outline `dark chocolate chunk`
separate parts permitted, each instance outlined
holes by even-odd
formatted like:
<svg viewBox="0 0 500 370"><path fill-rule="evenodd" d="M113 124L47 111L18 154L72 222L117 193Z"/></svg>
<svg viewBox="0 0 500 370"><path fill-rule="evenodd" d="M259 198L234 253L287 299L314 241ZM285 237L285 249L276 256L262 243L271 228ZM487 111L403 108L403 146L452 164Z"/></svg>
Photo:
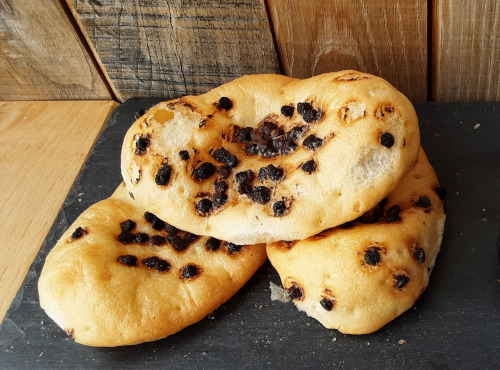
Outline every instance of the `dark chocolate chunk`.
<svg viewBox="0 0 500 370"><path fill-rule="evenodd" d="M196 205L196 209L199 215L205 216L206 215L211 211L213 204L211 200L209 199L201 199Z"/></svg>
<svg viewBox="0 0 500 370"><path fill-rule="evenodd" d="M270 191L267 187L263 186L257 186L251 193L250 198L254 201L260 204L265 204L269 202L270 200Z"/></svg>
<svg viewBox="0 0 500 370"><path fill-rule="evenodd" d="M303 290L294 282L290 287L286 289L287 292L292 299L298 299L302 298L303 294Z"/></svg>
<svg viewBox="0 0 500 370"><path fill-rule="evenodd" d="M311 123L315 121L317 121L321 118L321 114L316 110L315 109L312 109L305 111L303 115L303 118L306 123Z"/></svg>
<svg viewBox="0 0 500 370"><path fill-rule="evenodd" d="M272 132L277 129L277 125L274 123L269 121L265 121L262 123L262 127L261 129L263 133L266 137L270 137Z"/></svg>
<svg viewBox="0 0 500 370"><path fill-rule="evenodd" d="M385 133L383 133L380 137L380 143L384 146L388 148L391 148L394 144L394 139L393 135L387 132Z"/></svg>
<svg viewBox="0 0 500 370"><path fill-rule="evenodd" d="M227 191L228 187L227 183L223 181L219 181L214 184L214 191L218 193L224 193Z"/></svg>
<svg viewBox="0 0 500 370"><path fill-rule="evenodd" d="M226 202L227 202L228 198L227 194L223 193L215 193L213 197L212 196L213 207L218 208L222 207Z"/></svg>
<svg viewBox="0 0 500 370"><path fill-rule="evenodd" d="M335 302L334 300L328 298L324 298L320 301L320 305L327 311L331 311L333 309Z"/></svg>
<svg viewBox="0 0 500 370"><path fill-rule="evenodd" d="M188 264L182 268L182 272L181 273L183 278L191 278L195 277L198 273L198 269L196 265L192 264Z"/></svg>
<svg viewBox="0 0 500 370"><path fill-rule="evenodd" d="M140 137L136 142L136 148L139 153L143 153L146 150L150 143L150 141L148 137Z"/></svg>
<svg viewBox="0 0 500 370"><path fill-rule="evenodd" d="M189 244L199 239L201 237L198 235L190 232L186 232L183 238L183 240L187 242Z"/></svg>
<svg viewBox="0 0 500 370"><path fill-rule="evenodd" d="M315 161L311 159L303 164L301 168L303 171L309 174L313 173L316 169L316 165Z"/></svg>
<svg viewBox="0 0 500 370"><path fill-rule="evenodd" d="M276 167L273 165L271 164L267 166L267 177L272 181L279 181L283 179L284 173L283 169ZM260 172L259 170L259 174L260 176Z"/></svg>
<svg viewBox="0 0 500 370"><path fill-rule="evenodd" d="M425 252L423 248L419 247L417 248L416 248L413 254L414 257L416 261L421 262L419 263L424 263L426 259Z"/></svg>
<svg viewBox="0 0 500 370"><path fill-rule="evenodd" d="M118 257L117 261L127 266L136 266L137 261L137 257L132 255L122 255Z"/></svg>
<svg viewBox="0 0 500 370"><path fill-rule="evenodd" d="M228 110L232 108L233 106L233 104L231 100L227 97L221 97L218 102L217 106L219 109Z"/></svg>
<svg viewBox="0 0 500 370"><path fill-rule="evenodd" d="M135 228L136 224L135 222L129 219L127 219L127 220L120 223L121 230L124 231L131 231Z"/></svg>
<svg viewBox="0 0 500 370"><path fill-rule="evenodd" d="M291 118L293 115L295 110L293 106L289 105L284 105L286 106L282 106L280 110L282 115L286 117Z"/></svg>
<svg viewBox="0 0 500 370"><path fill-rule="evenodd" d="M250 194L252 191L253 190L252 185L246 182L243 182L238 185L238 189L237 190L239 194Z"/></svg>
<svg viewBox="0 0 500 370"><path fill-rule="evenodd" d="M145 220L150 223L151 221L152 223L152 220L156 218L156 215L153 214L147 211L144 214Z"/></svg>
<svg viewBox="0 0 500 370"><path fill-rule="evenodd" d="M165 222L157 217L156 217L151 221L151 225L154 230L160 231L160 230L164 229L165 226Z"/></svg>
<svg viewBox="0 0 500 370"><path fill-rule="evenodd" d="M430 199L426 196L421 196L417 199L419 200L414 201L414 205L419 206L417 207L427 208L431 207L431 203Z"/></svg>
<svg viewBox="0 0 500 370"><path fill-rule="evenodd" d="M233 168L237 166L239 162L238 158L234 155L230 155L227 160L226 163L230 168Z"/></svg>
<svg viewBox="0 0 500 370"><path fill-rule="evenodd" d="M73 232L71 237L73 240L76 239L81 238L84 234L85 232L83 228L81 227L77 227Z"/></svg>
<svg viewBox="0 0 500 370"><path fill-rule="evenodd" d="M181 159L182 160L186 161L190 159L190 156L188 151L186 150L181 150L180 152L179 150L179 155Z"/></svg>
<svg viewBox="0 0 500 370"><path fill-rule="evenodd" d="M306 130L307 129L303 126L295 126L297 127L293 127L290 131L287 132L286 137L293 140L297 140L301 138L304 134Z"/></svg>
<svg viewBox="0 0 500 370"><path fill-rule="evenodd" d="M372 266L374 266L378 264L381 260L381 258L378 247L371 247L366 250L365 255L365 259L366 263Z"/></svg>
<svg viewBox="0 0 500 370"><path fill-rule="evenodd" d="M445 199L447 195L447 191L446 187L436 187L435 190L438 195L439 196L441 200L443 200Z"/></svg>
<svg viewBox="0 0 500 370"><path fill-rule="evenodd" d="M160 259L157 262L155 268L156 266L157 271L162 272L167 271L170 269L170 265L167 261Z"/></svg>
<svg viewBox="0 0 500 370"><path fill-rule="evenodd" d="M312 105L310 103L304 102L301 102L297 103L297 112L301 115L302 115L306 112L312 109Z"/></svg>
<svg viewBox="0 0 500 370"><path fill-rule="evenodd" d="M233 243L228 242L226 246L227 249L230 254L240 251L242 247L242 245L238 245Z"/></svg>
<svg viewBox="0 0 500 370"><path fill-rule="evenodd" d="M150 237L150 240L153 245L161 245L165 243L166 242L166 238L160 235L154 235Z"/></svg>
<svg viewBox="0 0 500 370"><path fill-rule="evenodd" d="M286 205L284 201L278 201L274 203L272 208L273 210L273 214L276 216L281 216L285 213L286 209Z"/></svg>
<svg viewBox="0 0 500 370"><path fill-rule="evenodd" d="M156 268L157 262L160 260L159 257L155 256L151 257L149 257L142 260L142 262L145 266L147 269Z"/></svg>
<svg viewBox="0 0 500 370"><path fill-rule="evenodd" d="M178 235L168 235L166 239L169 244L177 251L181 251L185 250L188 246L188 241L182 238Z"/></svg>
<svg viewBox="0 0 500 370"><path fill-rule="evenodd" d="M229 166L225 165L217 168L217 173L220 179L227 179L229 176L231 172L231 168Z"/></svg>
<svg viewBox="0 0 500 370"><path fill-rule="evenodd" d="M385 218L386 222L390 223L395 222L401 221L401 218L399 214L401 210L399 206L400 205L393 205L393 206L389 208L386 212L386 216Z"/></svg>
<svg viewBox="0 0 500 370"><path fill-rule="evenodd" d="M145 233L138 233L134 235L134 241L135 243L144 244L148 242L149 242L149 235Z"/></svg>
<svg viewBox="0 0 500 370"><path fill-rule="evenodd" d="M170 224L166 223L165 224L165 229L168 234L173 235L177 234L180 231L176 227Z"/></svg>
<svg viewBox="0 0 500 370"><path fill-rule="evenodd" d="M399 275L394 275L395 280L395 285L394 285L397 290L401 290L402 289L409 283L410 279L407 275L401 274L397 274Z"/></svg>
<svg viewBox="0 0 500 370"><path fill-rule="evenodd" d="M251 133L253 129L252 127L245 127L238 132L237 137L238 138L240 142L245 143L249 142L251 139Z"/></svg>
<svg viewBox="0 0 500 370"><path fill-rule="evenodd" d="M261 168L260 168L258 173L258 177L261 182L265 181L268 177L268 169L267 167L263 167Z"/></svg>
<svg viewBox="0 0 500 370"><path fill-rule="evenodd" d="M169 164L164 164L158 171L155 177L155 181L157 185L166 185L169 181L171 176L172 168Z"/></svg>
<svg viewBox="0 0 500 370"><path fill-rule="evenodd" d="M221 241L218 239L211 237L206 241L205 245L206 249L210 251L215 251L219 249L221 244Z"/></svg>
<svg viewBox="0 0 500 370"><path fill-rule="evenodd" d="M253 181L254 177L254 172L251 170L246 170L248 171L244 171L236 173L235 177L236 181L238 184L245 183L250 183Z"/></svg>
<svg viewBox="0 0 500 370"><path fill-rule="evenodd" d="M319 138L313 134L310 134L303 142L303 146L304 146L309 149L314 151L316 150L323 145L323 140Z"/></svg>
<svg viewBox="0 0 500 370"><path fill-rule="evenodd" d="M267 139L269 139L269 137L266 138L266 136L263 131L258 129L255 129L251 131L250 136L251 141L258 143L265 141Z"/></svg>
<svg viewBox="0 0 500 370"><path fill-rule="evenodd" d="M229 151L227 149L223 148L218 148L213 155L214 159L219 162L224 163L226 163L230 155Z"/></svg>
<svg viewBox="0 0 500 370"><path fill-rule="evenodd" d="M289 139L283 143L283 144L280 149L280 153L283 155L287 155L297 150L298 146L293 140Z"/></svg>
<svg viewBox="0 0 500 370"><path fill-rule="evenodd" d="M259 150L257 144L253 143L245 147L245 152L248 156L252 156L255 155L259 153Z"/></svg>
<svg viewBox="0 0 500 370"><path fill-rule="evenodd" d="M194 172L195 178L198 179L207 179L212 176L215 172L216 168L212 163L208 162L205 162L199 166Z"/></svg>
<svg viewBox="0 0 500 370"><path fill-rule="evenodd" d="M124 244L128 244L134 242L135 239L135 235L132 233L128 231L122 231L118 236L118 240L122 243Z"/></svg>

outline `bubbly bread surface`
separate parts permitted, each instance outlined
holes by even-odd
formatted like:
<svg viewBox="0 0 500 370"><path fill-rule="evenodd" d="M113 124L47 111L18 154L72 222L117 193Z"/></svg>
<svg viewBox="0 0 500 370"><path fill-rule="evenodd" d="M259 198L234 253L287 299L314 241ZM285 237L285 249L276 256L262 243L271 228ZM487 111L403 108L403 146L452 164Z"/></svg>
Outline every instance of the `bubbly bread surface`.
<svg viewBox="0 0 500 370"><path fill-rule="evenodd" d="M346 334L363 334L375 331L410 308L426 288L441 244L445 219L442 200L444 189L439 187L438 180L424 152L420 150L418 161L414 167L385 199L371 210L356 220L326 231L302 241L271 243L267 245L268 257L280 276L283 286L289 293L297 307L322 323L325 327L336 329Z"/></svg>
<svg viewBox="0 0 500 370"><path fill-rule="evenodd" d="M164 338L202 319L234 295L266 260L265 245L238 245L213 238L203 237L179 230L168 224L131 201L123 184L112 197L97 203L86 210L63 235L47 258L39 280L39 293L41 308L78 343L94 346L114 346L135 344Z"/></svg>
<svg viewBox="0 0 500 370"><path fill-rule="evenodd" d="M416 160L420 141L417 118L412 105L404 96L383 79L355 71L342 71L299 80L279 75L255 75L242 77L199 96L188 96L156 105L134 123L127 133L123 142L121 162L123 178L130 193L138 203L176 227L201 235L208 235L238 244L252 244L281 240L304 239L321 231L356 218L373 207L392 190Z"/></svg>

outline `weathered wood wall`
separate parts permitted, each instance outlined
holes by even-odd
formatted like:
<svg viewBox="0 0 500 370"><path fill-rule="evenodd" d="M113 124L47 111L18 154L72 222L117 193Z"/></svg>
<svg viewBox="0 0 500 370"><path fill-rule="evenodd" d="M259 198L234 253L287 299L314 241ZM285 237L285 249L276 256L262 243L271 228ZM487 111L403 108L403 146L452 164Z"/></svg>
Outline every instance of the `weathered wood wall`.
<svg viewBox="0 0 500 370"><path fill-rule="evenodd" d="M0 100L116 99L122 101L130 97L169 97L201 93L244 74L259 73L281 73L302 78L329 71L350 68L380 75L388 80L414 101L437 100L500 101L500 0L361 0L311 1L285 0L44 0L37 1L5 0L0 3Z"/></svg>

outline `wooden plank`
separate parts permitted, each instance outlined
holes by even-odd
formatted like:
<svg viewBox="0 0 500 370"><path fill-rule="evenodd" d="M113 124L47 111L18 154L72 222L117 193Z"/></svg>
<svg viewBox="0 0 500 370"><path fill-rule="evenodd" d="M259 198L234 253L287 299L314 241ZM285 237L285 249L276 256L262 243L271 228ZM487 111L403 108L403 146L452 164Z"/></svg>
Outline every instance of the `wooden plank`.
<svg viewBox="0 0 500 370"><path fill-rule="evenodd" d="M0 225L0 254L2 258L0 271L0 323L3 318L35 257L99 133L116 103L109 101L13 102L0 102L0 165L2 176L0 176Z"/></svg>
<svg viewBox="0 0 500 370"><path fill-rule="evenodd" d="M240 0L236 2L215 0L125 0L120 2L68 0L94 47L117 93L119 99L124 100L130 97L161 97L170 98L186 94L198 94L245 74L260 73L280 73L279 65L266 12L264 0Z"/></svg>
<svg viewBox="0 0 500 370"><path fill-rule="evenodd" d="M500 1L490 1L486 0L468 1L435 0L433 12L433 32L432 95L434 100L441 101L500 101Z"/></svg>
<svg viewBox="0 0 500 370"><path fill-rule="evenodd" d="M110 99L111 95L92 58L87 51L85 43L81 40L71 22L71 15L66 13L61 2L57 0L32 1L6 0L0 2L0 42L2 49L0 56L0 100L35 100L88 99Z"/></svg>
<svg viewBox="0 0 500 370"><path fill-rule="evenodd" d="M376 1L362 0L356 1L348 0L326 1L317 0L301 1L267 0L284 71L288 75L301 78L335 70L354 69L378 75L385 78L412 100L422 101L427 99L427 0L386 0Z"/></svg>

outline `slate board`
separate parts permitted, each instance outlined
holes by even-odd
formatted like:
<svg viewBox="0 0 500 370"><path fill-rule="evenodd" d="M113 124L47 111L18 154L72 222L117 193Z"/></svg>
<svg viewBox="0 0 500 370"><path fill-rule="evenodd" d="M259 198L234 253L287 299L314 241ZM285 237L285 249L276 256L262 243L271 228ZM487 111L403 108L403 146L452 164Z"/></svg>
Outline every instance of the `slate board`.
<svg viewBox="0 0 500 370"><path fill-rule="evenodd" d="M297 311L291 302L287 304L270 300L269 282L279 283L279 277L267 262L236 296L202 321L160 341L133 346L114 348L92 348L75 343L47 317L38 304L37 281L46 256L64 230L90 205L109 196L120 182L119 157L122 138L139 110L153 105L158 99L131 99L116 108L79 176L7 314L0 328L0 368L144 368L161 367L184 368L313 368L454 369L500 369L500 272L498 250L500 215L500 103L415 103L421 126L422 144L448 193L445 205L447 216L446 229L441 251L428 288L413 308L374 334L359 336L344 335L334 330L324 329L318 322Z"/></svg>

